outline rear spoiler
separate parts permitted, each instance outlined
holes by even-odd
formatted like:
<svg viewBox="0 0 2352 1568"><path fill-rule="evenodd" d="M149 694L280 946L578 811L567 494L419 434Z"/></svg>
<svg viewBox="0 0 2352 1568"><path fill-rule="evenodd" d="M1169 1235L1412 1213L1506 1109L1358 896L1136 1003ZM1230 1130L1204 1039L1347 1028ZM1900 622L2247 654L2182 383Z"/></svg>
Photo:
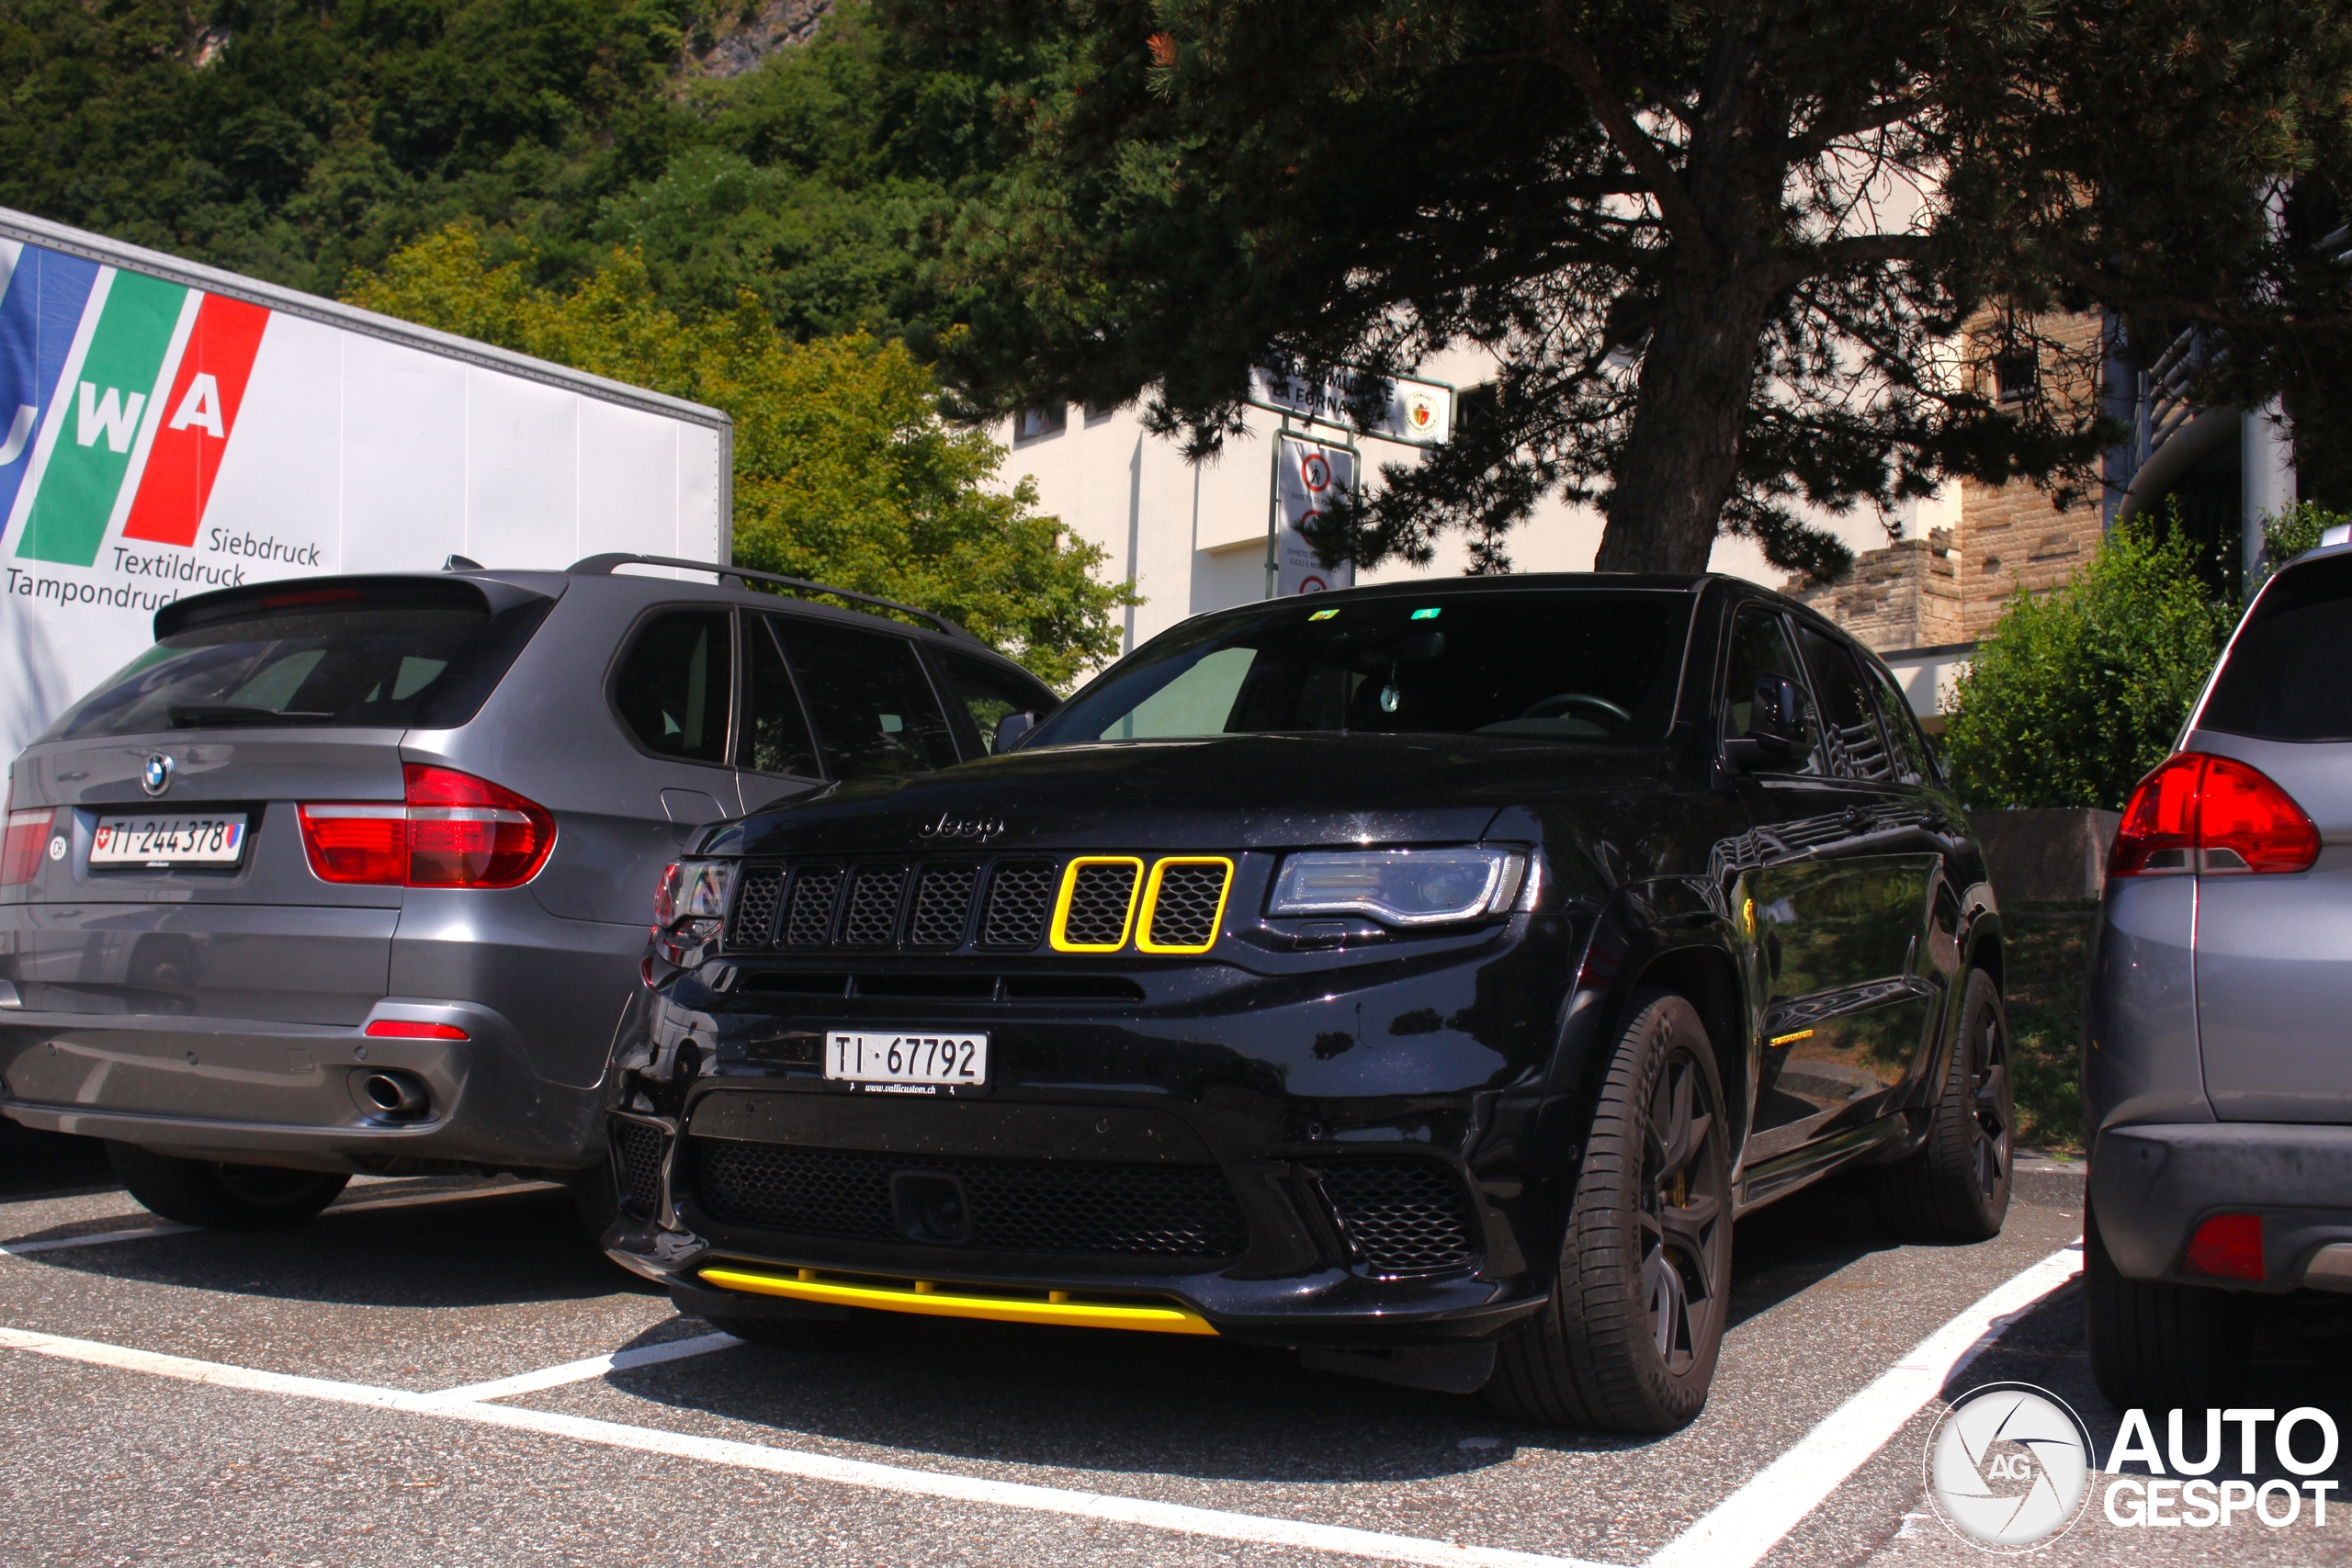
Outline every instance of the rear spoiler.
<svg viewBox="0 0 2352 1568"><path fill-rule="evenodd" d="M390 574L283 580L242 585L173 601L157 611L153 621L156 640L203 626L269 614L307 609L446 606L494 615L522 604L550 598L548 594L495 580L431 575Z"/></svg>

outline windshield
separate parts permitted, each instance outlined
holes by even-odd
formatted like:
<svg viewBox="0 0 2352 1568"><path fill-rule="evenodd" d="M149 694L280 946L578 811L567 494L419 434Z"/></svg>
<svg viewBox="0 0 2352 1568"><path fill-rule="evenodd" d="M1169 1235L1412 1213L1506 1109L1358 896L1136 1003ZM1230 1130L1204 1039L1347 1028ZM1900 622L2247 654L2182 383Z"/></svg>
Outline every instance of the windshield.
<svg viewBox="0 0 2352 1568"><path fill-rule="evenodd" d="M45 739L67 739L189 729L274 726L447 728L469 720L545 614L548 602L539 601L501 614L448 604L302 608L218 621L167 636L63 715Z"/></svg>
<svg viewBox="0 0 2352 1568"><path fill-rule="evenodd" d="M1266 732L1339 732L1473 734L1589 742L1662 737L1671 717L1691 598L1680 591L1438 591L1422 595L1322 604L1314 596L1281 601L1254 615L1217 616L1171 632L1116 665L1046 721L1030 746Z"/></svg>

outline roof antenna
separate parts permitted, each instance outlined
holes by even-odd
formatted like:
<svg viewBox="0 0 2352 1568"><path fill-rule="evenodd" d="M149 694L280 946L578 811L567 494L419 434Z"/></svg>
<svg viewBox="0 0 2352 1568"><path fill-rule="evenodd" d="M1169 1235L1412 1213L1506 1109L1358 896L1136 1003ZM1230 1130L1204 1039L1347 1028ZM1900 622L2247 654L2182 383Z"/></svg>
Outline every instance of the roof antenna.
<svg viewBox="0 0 2352 1568"><path fill-rule="evenodd" d="M481 563L464 556L452 553L446 558L441 570L447 571L480 570L484 570Z"/></svg>

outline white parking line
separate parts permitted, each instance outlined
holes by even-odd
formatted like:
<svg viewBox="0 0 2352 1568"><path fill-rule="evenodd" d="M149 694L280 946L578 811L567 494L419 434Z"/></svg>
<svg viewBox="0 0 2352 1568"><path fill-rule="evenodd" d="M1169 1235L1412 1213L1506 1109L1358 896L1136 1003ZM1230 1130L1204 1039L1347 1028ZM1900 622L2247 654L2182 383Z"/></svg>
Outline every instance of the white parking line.
<svg viewBox="0 0 2352 1568"><path fill-rule="evenodd" d="M1647 1561L1644 1568L1751 1568L1880 1450L1964 1367L2019 1315L2080 1271L2079 1241L2012 1277L1953 1318Z"/></svg>
<svg viewBox="0 0 2352 1568"><path fill-rule="evenodd" d="M103 1245L192 1232L205 1227L159 1221L154 1225L0 1245L0 1256L27 1256L48 1251ZM322 1212L322 1218L359 1212L552 1190L558 1185L541 1180L479 1189L420 1193L333 1205Z"/></svg>
<svg viewBox="0 0 2352 1568"><path fill-rule="evenodd" d="M599 1378L609 1373L703 1355L743 1343L729 1334L714 1333L598 1356L503 1379L451 1388L426 1397L434 1404L462 1404L496 1400Z"/></svg>
<svg viewBox="0 0 2352 1568"><path fill-rule="evenodd" d="M1471 1568L1606 1568L1577 1560L1101 1494L921 1470L486 1403L448 1403L460 1390L421 1394L367 1385L275 1373L0 1326L0 1347L201 1384L356 1405L528 1431L605 1446L888 1492L1075 1517L1221 1540L1312 1550L1381 1561Z"/></svg>

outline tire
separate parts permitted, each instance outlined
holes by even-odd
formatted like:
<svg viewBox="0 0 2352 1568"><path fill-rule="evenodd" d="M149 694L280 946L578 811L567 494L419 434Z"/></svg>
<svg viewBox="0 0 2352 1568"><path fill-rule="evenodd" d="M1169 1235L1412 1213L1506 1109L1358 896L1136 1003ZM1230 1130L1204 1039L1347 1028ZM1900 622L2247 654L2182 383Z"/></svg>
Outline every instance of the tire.
<svg viewBox="0 0 2352 1568"><path fill-rule="evenodd" d="M1961 1029L1920 1148L1902 1162L1883 1170L1871 1193L1881 1220L1907 1238L1928 1242L1977 1243L1999 1235L2011 1200L2015 1116L2008 1037L1999 988L1986 971L1972 969L1963 990Z"/></svg>
<svg viewBox="0 0 2352 1568"><path fill-rule="evenodd" d="M2089 1355L2096 1382L2104 1397L2119 1407L2199 1409L2233 1404L2247 1382L2251 1362L2247 1303L2236 1292L2121 1277L2105 1247L2094 1214L2086 1212L2085 1232L2085 1307Z"/></svg>
<svg viewBox="0 0 2352 1568"><path fill-rule="evenodd" d="M1663 1433L1685 1426L1703 1409L1726 1325L1732 1245L1727 1122L1713 1047L1692 1005L1678 994L1645 992L1611 1049L1575 1185L1551 1299L1543 1313L1502 1342L1486 1393L1498 1414L1527 1424L1633 1433Z"/></svg>
<svg viewBox="0 0 2352 1568"><path fill-rule="evenodd" d="M775 1349L819 1353L862 1350L877 1346L892 1337L898 1326L891 1314L868 1309L853 1309L847 1320L814 1319L787 1316L705 1316L712 1327L758 1346Z"/></svg>
<svg viewBox="0 0 2352 1568"><path fill-rule="evenodd" d="M307 1223L328 1206L348 1183L348 1175L183 1158L110 1140L106 1148L115 1172L134 1199L150 1211L170 1221L220 1230L261 1231L291 1228Z"/></svg>

